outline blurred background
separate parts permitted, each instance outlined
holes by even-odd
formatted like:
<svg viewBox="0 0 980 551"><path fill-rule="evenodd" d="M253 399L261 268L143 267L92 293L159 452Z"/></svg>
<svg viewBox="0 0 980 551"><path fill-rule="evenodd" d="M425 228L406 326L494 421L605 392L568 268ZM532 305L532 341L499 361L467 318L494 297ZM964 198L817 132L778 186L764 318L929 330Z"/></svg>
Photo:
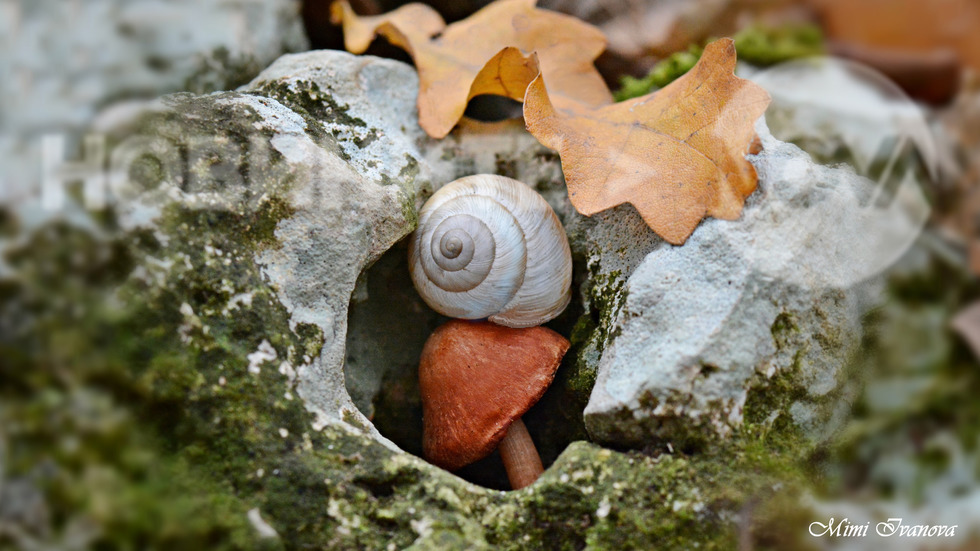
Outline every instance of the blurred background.
<svg viewBox="0 0 980 551"><path fill-rule="evenodd" d="M219 547L232 547L213 526L194 526L201 510L224 507L222 503L186 503L160 479L144 475L166 444L141 431L140 417L158 413L139 410L140 395L105 391L118 387L120 366L107 351L117 344L93 338L92 320L113 316L104 295L92 291L125 278L127 266L104 241L73 232L74 227L102 227L102 211L83 200L51 195L63 182L87 179L104 153L84 136L115 126L158 96L177 92L206 93L240 87L283 53L344 46L341 30L329 22L329 0L0 0L0 315L0 549L133 549L169 546L166 533L187 530ZM980 1L970 0L540 0L539 6L576 16L602 29L610 45L596 63L618 100L645 94L668 84L694 65L705 43L715 37L734 36L743 76L765 80L774 66L813 56L833 56L875 71L871 82L853 73L807 86L811 96L782 101L815 102L826 116L818 123L769 117L775 137L795 143L824 164L850 163L868 175L879 175L895 149L860 151L880 126L846 124L864 89L888 96L859 110L913 110L919 127L914 147L901 149L899 162L917 165L919 187L929 207L921 229L887 268L883 291L887 300L870 313L852 388L851 409L833 437L818 447L812 458L815 509L914 518L933 524L959 524L965 535L951 547L936 542L902 542L910 548L980 549L980 509L980 85ZM481 1L430 1L449 23L464 18L487 4ZM513 114L513 105L490 101L467 112L475 118L496 119ZM351 1L360 15L383 13L403 3L390 0ZM407 54L378 39L367 53L411 62ZM166 467L176 480L184 467L176 464ZM823 546L859 544L824 541Z"/></svg>

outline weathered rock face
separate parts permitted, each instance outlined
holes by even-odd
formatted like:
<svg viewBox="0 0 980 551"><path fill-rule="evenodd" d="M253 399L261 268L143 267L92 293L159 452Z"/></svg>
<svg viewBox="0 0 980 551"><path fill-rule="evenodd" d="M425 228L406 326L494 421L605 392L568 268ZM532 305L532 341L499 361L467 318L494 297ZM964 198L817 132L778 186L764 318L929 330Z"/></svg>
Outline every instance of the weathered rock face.
<svg viewBox="0 0 980 551"><path fill-rule="evenodd" d="M262 547L415 548L732 548L738 537L737 515L745 502L771 495L775 482L785 483L784 492L753 510L753 535L777 546L793 536L782 519L802 477L799 460L808 450L783 400L752 405L756 413L728 425L729 437L695 454L677 454L634 421L593 426L597 436L646 450L620 453L581 441L545 454L557 458L537 484L509 494L470 484L394 447L367 418L392 414L377 401L387 380L410 380L420 344L438 320L415 300L397 241L414 228L416 210L431 189L465 173L496 172L527 181L551 201L569 229L583 298L560 323L571 328L576 346L543 404L579 418L597 367L602 385L616 374L604 362L628 357L614 347L651 345L625 314L664 315L649 259L685 251L666 248L627 206L587 220L573 213L565 196L556 157L519 130L483 132L478 124L436 144L419 132L414 109L415 74L403 64L331 51L284 57L239 92L170 96L117 138L120 149L149 147L126 167L131 184L109 212L91 216L87 225L51 224L4 242L4 256L15 276L0 286L0 346L11 351L11 384L1 387L0 426L15 427L3 475L34 504L40 488L53 486L30 523L18 518L25 542L81 538L81 546L150 540L177 549L205 541L221 541L228 548ZM782 307L800 319L784 318L788 355L808 360L807 342L792 329L813 322L813 309L826 308L831 325L843 323L849 298L838 308L771 285ZM719 379L698 390L708 405L737 403L736 379ZM763 308L770 299L758 292L723 304L746 302L734 311L774 317L763 328L768 336L783 310ZM768 382L739 342L730 372ZM678 409L675 426L710 435L716 428ZM561 416L529 413L528 425L536 436L562 421ZM800 386L817 384L804 375L769 389L778 397L795 396ZM713 318L750 337L761 334L719 311ZM850 344L825 339L813 354L844 354ZM706 326L693 343L720 342ZM763 284L736 270L744 288ZM781 144L766 141L775 167ZM711 243L695 241L691 242L710 257ZM77 535L73 521L96 527ZM189 527L160 535L159 525ZM38 467L40 454L54 459ZM46 519L69 519L48 527Z"/></svg>
<svg viewBox="0 0 980 551"><path fill-rule="evenodd" d="M476 133L451 136L460 142L450 146L462 158L494 150L493 159L473 162L476 171L503 172L537 187L562 217L576 259L582 311L571 333L574 346L559 381L573 401L589 402L584 418L591 438L617 446L644 447L654 442L712 438L729 434L743 424L747 401L754 422L773 422L780 416L816 439L833 427L835 407L843 406L834 392L841 384L862 336L861 320L876 295L874 282L834 288L832 282L859 280L860 265L841 263L841 254L821 241L820 224L862 218L861 205L872 189L871 183L850 171L817 166L803 151L774 139L763 126L759 127L766 149L753 160L760 173L760 191L749 198L743 217L734 222L708 219L683 247L671 247L652 233L629 204L586 218L573 211L560 180L560 166L549 152L519 129L497 128L487 148ZM800 223L801 212L810 217Z"/></svg>
<svg viewBox="0 0 980 551"><path fill-rule="evenodd" d="M869 194L871 183L846 169L834 169L813 164L807 155L794 146L778 142L762 128L764 151L753 159L760 175L760 190L750 197L739 221L706 220L682 248L658 243L632 273L622 274L620 257L606 247L593 256L598 275L616 280L611 289L617 307L608 326L596 384L584 414L589 433L598 440L623 445L641 445L652 438L681 439L729 434L743 422L747 400L765 400L764 408L755 411L771 420L786 415L813 437L818 435L830 412L823 398L839 386L845 369L861 338L861 317L868 307L865 287L828 288L826 283L841 268L836 257L789 246L802 240L810 247L821 247L819 235L801 236L798 230L817 230L790 224L804 202L807 214L829 220L860 218L858 198Z"/></svg>
<svg viewBox="0 0 980 551"><path fill-rule="evenodd" d="M371 57L359 57L331 51L314 51L283 56L240 90L244 92L270 96L309 119L316 120L325 132L334 138L342 150L341 156L358 171L374 181L385 184L420 178L427 181L435 176L443 179L449 167L437 158L424 162L419 161L441 146L428 138L418 125L414 114L419 80L414 69L402 63ZM414 211L414 193L405 210Z"/></svg>
<svg viewBox="0 0 980 551"><path fill-rule="evenodd" d="M432 189L432 168L423 159L422 144L428 144L414 117L417 76L411 68L400 63L333 52L313 52L282 57L242 90L271 96L292 110L292 119L274 118L269 130L275 132L269 142L298 178L289 202L295 213L278 224L275 236L283 246L263 252L256 259L291 314L291 324L312 323L327 335L321 354L297 373L299 395L320 420L317 427L331 420L359 419L359 425L374 428L353 404L345 388L344 366L349 304L361 271L415 228L418 192ZM370 403L389 367L381 362L362 361L358 369L349 370L350 383L365 410L370 411Z"/></svg>

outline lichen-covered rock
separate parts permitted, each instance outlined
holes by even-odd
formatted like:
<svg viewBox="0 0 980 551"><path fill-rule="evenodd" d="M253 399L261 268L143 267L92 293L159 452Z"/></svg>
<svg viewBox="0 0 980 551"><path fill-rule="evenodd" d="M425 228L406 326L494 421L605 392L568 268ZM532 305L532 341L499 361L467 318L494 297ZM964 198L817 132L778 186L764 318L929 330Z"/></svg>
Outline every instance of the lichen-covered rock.
<svg viewBox="0 0 980 551"><path fill-rule="evenodd" d="M335 138L343 152L342 156L362 174L383 184L396 183L402 179L433 178L432 172L447 171L449 166L438 162L420 163L420 159L441 147L435 141L429 140L419 126L415 115L418 80L415 70L402 63L366 56L353 56L339 51L314 51L282 56L241 90L271 96L306 117L319 122L327 133Z"/></svg>
<svg viewBox="0 0 980 551"><path fill-rule="evenodd" d="M643 448L654 442L712 438L717 434L728 434L743 423L745 410L750 410L754 422L772 422L781 415L816 438L834 427L826 422L844 405L827 394L838 388L862 337L861 319L875 295L873 283L835 290L827 284L860 272L834 265L834 251L789 258L810 247L820 247L820 235L785 235L787 231L813 228L792 223L802 204L822 200L818 214L835 213L830 219L845 219L859 209L859 199L871 191L871 183L846 169L831 169L812 163L803 151L774 139L761 125L766 150L753 160L760 172L760 192L751 196L742 217L736 221L707 220L684 247L671 247L655 235L628 204L586 218L575 212L560 181L560 167L549 151L517 128L498 123L484 139L481 124L450 136L449 151L457 164L470 163L476 171L494 171L527 181L546 197L564 222L575 258L580 307L568 321L573 347L555 385L563 391L551 397L551 407L571 409L569 417L578 415L588 401L585 420L590 436L604 443ZM577 420L564 418L565 428Z"/></svg>
<svg viewBox="0 0 980 551"><path fill-rule="evenodd" d="M362 270L415 228L420 192L431 190L433 173L420 146L428 142L415 119L415 72L401 63L327 51L284 56L258 76L242 91L268 95L300 114L285 128L276 128L270 142L291 167L302 167L301 185L296 188L290 203L295 210L290 218L279 223L276 233L282 247L262 253L257 259L270 281L278 288L280 299L292 314L292 323L314 323L328 336L318 359L297 372L300 396L323 420L359 419L360 425L373 428L349 397L345 388L344 365L349 303ZM358 369L348 370L348 387L354 389L363 409L369 411L371 401L390 366L382 361L362 361Z"/></svg>
<svg viewBox="0 0 980 551"><path fill-rule="evenodd" d="M399 278L357 280L367 266L413 227L415 208L428 189L455 175L451 166L485 167L521 177L540 176L534 183L556 199L555 158L535 149L495 158L488 146L475 156L460 144L479 144L478 134L454 137L440 146L418 139L411 96L390 100L384 120L373 118L372 84L410 74L401 64L334 53L306 57L307 66L358 67L353 84L341 70L327 79L275 70L240 92L169 96L111 143L133 155L112 210L89 214L86 224L53 220L39 226L19 226L17 213L4 209L12 237L3 248L11 272L0 283L0 347L4 352L0 416L4 454L1 491L24 496L38 514L26 516L0 508L3 525L16 527L0 536L0 544L124 548L137 541L146 548L507 548L731 548L738 537L740 507L781 482L787 497L801 477L794 464L798 449L791 437L773 441L754 425L746 425L730 443L691 456L662 449L623 453L578 441L563 451L536 485L508 494L474 485L393 447L354 406L344 386L344 345L350 297L369 304L379 285ZM754 511L750 524L757 538L776 539L780 508L768 502ZM354 376L353 384L370 404L372 384Z"/></svg>
<svg viewBox="0 0 980 551"><path fill-rule="evenodd" d="M820 229L793 224L793 216L807 215L842 221L861 218L859 199L871 193L871 182L846 169L818 166L796 147L776 141L760 126L764 149L753 161L760 174L759 190L749 198L738 221L706 220L681 248L655 242L638 264L624 268L623 264L636 257L607 245L597 248L591 260L594 287L600 281L613 306L603 325L602 355L597 360L597 379L584 415L589 433L599 441L637 447L652 439L683 441L727 435L743 423L748 401L760 401L754 411L770 423L782 415L813 437L818 437L833 412L834 402L825 398L841 384L846 368L861 339L861 318L869 303L867 286L837 288L827 285L841 269L833 252L821 253ZM846 265L847 274L860 268ZM801 241L806 247L792 248Z"/></svg>
<svg viewBox="0 0 980 551"><path fill-rule="evenodd" d="M857 337L861 294L853 291L807 291L751 271L746 249L767 215L799 189L789 175L812 174L855 188L845 171L812 165L795 149L764 136L766 152L756 160L763 181L738 222L706 221L684 247L672 248L657 238L628 205L585 219L568 204L557 157L512 123L466 124L440 143L425 138L415 120L415 74L404 64L332 51L284 57L238 92L167 96L133 125L112 133L111 148L132 154L112 208L74 219L23 225L16 209L0 209L4 273L0 280L0 494L25 505L15 510L0 506L1 545L118 548L278 548L730 549L747 540L768 548L800 548L810 517L798 505L809 484L806 406L825 414L821 392L835 388ZM475 485L411 455L420 423L413 371L421 343L442 319L426 309L412 289L400 239L414 228L417 209L433 189L457 177L477 172L499 173L525 181L549 199L570 232L579 295L566 314L552 323L575 342L550 391L525 419L550 467L536 484L515 493ZM631 451L614 451L589 442L581 418L586 399L610 394L609 383L631 357L636 363L641 396L608 415L589 415L593 437ZM663 329L676 353L690 346L705 362L655 363L648 354L664 336L643 330L641 321ZM657 392L688 399L642 419ZM689 370L669 371L671 366L704 368L691 385L672 388Z"/></svg>

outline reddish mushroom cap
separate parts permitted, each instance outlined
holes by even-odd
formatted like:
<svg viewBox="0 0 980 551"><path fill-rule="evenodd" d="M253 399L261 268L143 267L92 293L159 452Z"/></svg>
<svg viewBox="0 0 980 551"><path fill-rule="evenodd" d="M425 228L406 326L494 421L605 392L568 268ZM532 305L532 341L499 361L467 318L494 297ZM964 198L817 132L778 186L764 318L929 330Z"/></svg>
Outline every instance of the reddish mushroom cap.
<svg viewBox="0 0 980 551"><path fill-rule="evenodd" d="M520 417L544 394L569 346L569 341L554 331L543 327L518 329L499 326L491 323L453 320L436 329L425 344L420 362L419 377L423 409L423 452L432 463L449 470L455 470L489 455L503 438L512 422Z"/></svg>

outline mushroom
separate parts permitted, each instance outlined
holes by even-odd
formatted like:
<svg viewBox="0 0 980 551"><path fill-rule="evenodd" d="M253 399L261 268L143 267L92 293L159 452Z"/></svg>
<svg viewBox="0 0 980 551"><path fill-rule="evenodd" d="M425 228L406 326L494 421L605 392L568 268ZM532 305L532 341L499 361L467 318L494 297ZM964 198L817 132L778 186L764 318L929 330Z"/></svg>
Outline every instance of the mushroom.
<svg viewBox="0 0 980 551"><path fill-rule="evenodd" d="M487 322L452 320L436 329L425 344L420 361L419 378L423 410L423 451L429 462L448 470L455 470L487 456L495 449L499 450L512 487L518 489L533 483L543 471L541 460L521 417L544 394L569 346L569 341L557 333L544 327L510 328Z"/></svg>

